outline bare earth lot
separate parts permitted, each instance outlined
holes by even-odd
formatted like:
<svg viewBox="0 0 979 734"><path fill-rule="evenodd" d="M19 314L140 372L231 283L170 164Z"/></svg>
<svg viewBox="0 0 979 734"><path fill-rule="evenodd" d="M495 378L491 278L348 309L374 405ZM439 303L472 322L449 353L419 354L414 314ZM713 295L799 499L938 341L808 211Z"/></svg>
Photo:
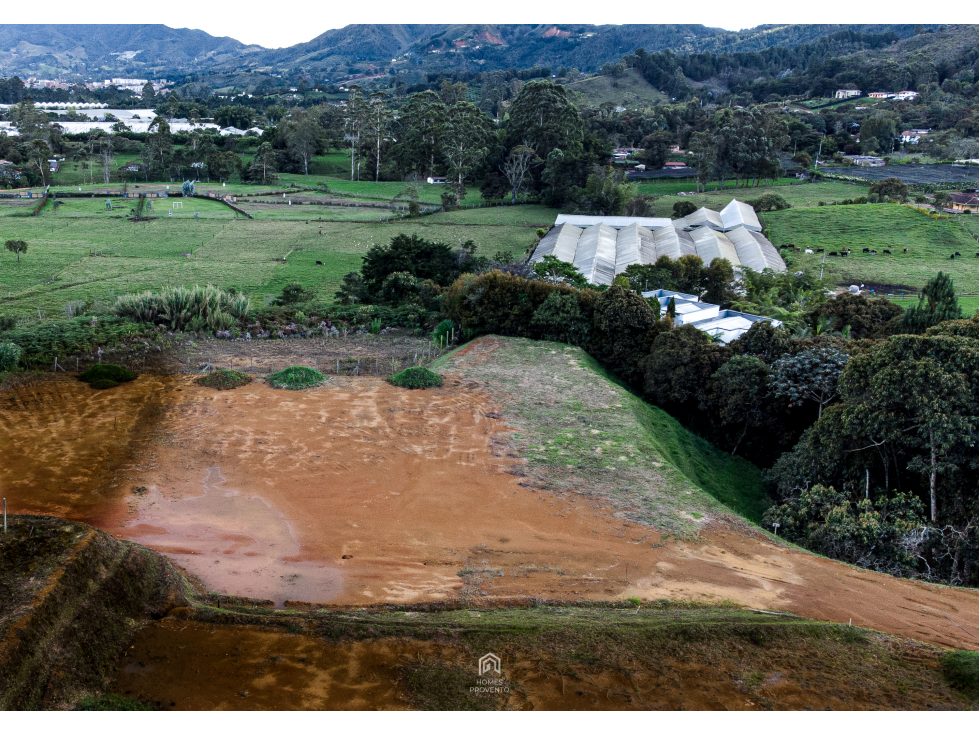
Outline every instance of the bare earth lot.
<svg viewBox="0 0 979 734"><path fill-rule="evenodd" d="M11 511L50 513L84 521L161 550L215 591L274 600L361 606L381 602L411 603L462 598L475 601L539 598L554 600L668 598L715 602L729 600L748 607L790 611L809 618L853 624L937 644L972 649L979 648L979 592L925 585L852 568L776 543L742 523L714 513L696 536L673 536L625 519L612 502L568 488L552 491L524 478L528 464L517 454L505 395L454 370L449 360L445 388L429 391L403 391L373 377L335 377L321 388L298 393L273 390L261 381L234 391L216 392L195 385L190 376L144 377L113 390L95 391L67 376L0 393L0 484Z"/></svg>

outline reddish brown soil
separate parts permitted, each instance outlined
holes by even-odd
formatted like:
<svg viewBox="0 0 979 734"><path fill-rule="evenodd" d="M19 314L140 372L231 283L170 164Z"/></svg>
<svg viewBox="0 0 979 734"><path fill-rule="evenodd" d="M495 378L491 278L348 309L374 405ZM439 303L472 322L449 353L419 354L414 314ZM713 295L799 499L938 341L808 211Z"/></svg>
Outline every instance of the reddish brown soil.
<svg viewBox="0 0 979 734"><path fill-rule="evenodd" d="M581 497L525 488L511 471L519 459L504 454L508 431L476 384L453 384L435 391L403 391L374 378L335 378L325 387L302 392L277 391L260 382L234 391L215 392L192 384L191 378L143 378L113 390L95 391L69 378L27 387L0 397L0 483L13 511L54 513L88 522L164 551L217 591L270 598L346 604L525 597L574 600L671 597L709 601L731 600L751 607L788 610L807 617L857 625L947 646L979 649L979 592L900 580L812 556L739 529L713 525L695 541L679 541L614 517L609 508ZM153 435L153 409L166 401L170 407L157 442L134 446L136 439ZM130 452L139 449L141 464L127 463ZM149 487L144 495L131 495L131 486Z"/></svg>

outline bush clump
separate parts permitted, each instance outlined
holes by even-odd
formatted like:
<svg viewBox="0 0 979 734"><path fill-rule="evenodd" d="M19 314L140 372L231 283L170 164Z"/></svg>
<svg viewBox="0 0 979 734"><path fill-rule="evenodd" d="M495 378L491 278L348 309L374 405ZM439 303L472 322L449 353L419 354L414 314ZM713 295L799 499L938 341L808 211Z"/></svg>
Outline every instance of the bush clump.
<svg viewBox="0 0 979 734"><path fill-rule="evenodd" d="M442 376L423 367L411 367L388 378L388 382L394 386L412 389L421 389L439 387L443 386L443 380Z"/></svg>
<svg viewBox="0 0 979 734"><path fill-rule="evenodd" d="M0 342L0 372L7 372L15 369L20 361L23 351L21 347L11 342Z"/></svg>
<svg viewBox="0 0 979 734"><path fill-rule="evenodd" d="M300 366L293 366L269 375L268 382L273 388L296 390L311 388L320 385L326 381L326 376L314 369Z"/></svg>
<svg viewBox="0 0 979 734"><path fill-rule="evenodd" d="M942 668L944 676L953 687L973 696L979 695L979 653L971 651L960 651L949 652L942 659Z"/></svg>
<svg viewBox="0 0 979 734"><path fill-rule="evenodd" d="M201 377L196 380L197 384L219 390L231 390L248 384L253 381L250 376L235 370L223 369L218 369Z"/></svg>
<svg viewBox="0 0 979 734"><path fill-rule="evenodd" d="M99 364L91 367L79 376L80 381L86 382L95 389L108 389L117 386L122 383L135 380L137 375L124 367L108 364Z"/></svg>

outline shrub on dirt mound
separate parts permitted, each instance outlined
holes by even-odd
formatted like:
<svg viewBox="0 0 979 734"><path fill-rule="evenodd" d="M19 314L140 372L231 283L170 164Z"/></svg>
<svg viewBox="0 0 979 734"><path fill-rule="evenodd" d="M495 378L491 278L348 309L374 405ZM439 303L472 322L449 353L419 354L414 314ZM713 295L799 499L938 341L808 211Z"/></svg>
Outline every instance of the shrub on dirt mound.
<svg viewBox="0 0 979 734"><path fill-rule="evenodd" d="M114 387L122 383L131 381L136 379L138 375L123 367L115 365L106 364L104 365L95 365L91 367L79 376L80 381L89 383L94 389L106 389Z"/></svg>
<svg viewBox="0 0 979 734"><path fill-rule="evenodd" d="M423 367L411 367L388 378L388 382L393 385L410 389L420 389L437 387L441 387L443 383L442 376Z"/></svg>
<svg viewBox="0 0 979 734"><path fill-rule="evenodd" d="M223 369L219 369L201 377L197 380L197 384L219 390L229 390L237 388L250 383L252 379L250 376L234 370Z"/></svg>
<svg viewBox="0 0 979 734"><path fill-rule="evenodd" d="M979 696L979 653L970 651L955 651L945 655L942 660L942 669L946 679L954 687L974 696Z"/></svg>
<svg viewBox="0 0 979 734"><path fill-rule="evenodd" d="M297 390L315 387L323 383L327 378L317 370L307 367L293 366L270 375L268 379L270 385L275 388Z"/></svg>

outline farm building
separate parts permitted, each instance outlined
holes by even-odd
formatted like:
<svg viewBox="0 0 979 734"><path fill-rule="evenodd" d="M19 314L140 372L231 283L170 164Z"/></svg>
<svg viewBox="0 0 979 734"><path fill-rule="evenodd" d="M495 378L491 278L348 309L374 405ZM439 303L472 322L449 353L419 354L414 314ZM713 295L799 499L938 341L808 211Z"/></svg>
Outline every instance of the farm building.
<svg viewBox="0 0 979 734"><path fill-rule="evenodd" d="M744 203L733 200L720 212L702 208L682 219L559 215L552 230L540 241L531 259L534 263L549 255L574 264L590 284L610 285L614 277L633 264L651 264L664 254L673 259L686 255L697 255L707 264L719 257L727 259L733 265L761 271L767 268L780 272L787 268L774 247L761 233L761 225L753 209Z"/></svg>
<svg viewBox="0 0 979 734"><path fill-rule="evenodd" d="M955 193L950 195L951 207L954 211L960 211L975 212L979 211L979 194L975 193Z"/></svg>
<svg viewBox="0 0 979 734"><path fill-rule="evenodd" d="M704 302L694 295L665 290L642 292L643 297L648 299L655 298L660 302L661 314L666 314L671 300L673 300L676 315L674 322L676 326L690 325L713 336L717 336L725 345L741 336L756 322L767 321L776 327L781 327L782 322L771 318L724 309L717 305Z"/></svg>

